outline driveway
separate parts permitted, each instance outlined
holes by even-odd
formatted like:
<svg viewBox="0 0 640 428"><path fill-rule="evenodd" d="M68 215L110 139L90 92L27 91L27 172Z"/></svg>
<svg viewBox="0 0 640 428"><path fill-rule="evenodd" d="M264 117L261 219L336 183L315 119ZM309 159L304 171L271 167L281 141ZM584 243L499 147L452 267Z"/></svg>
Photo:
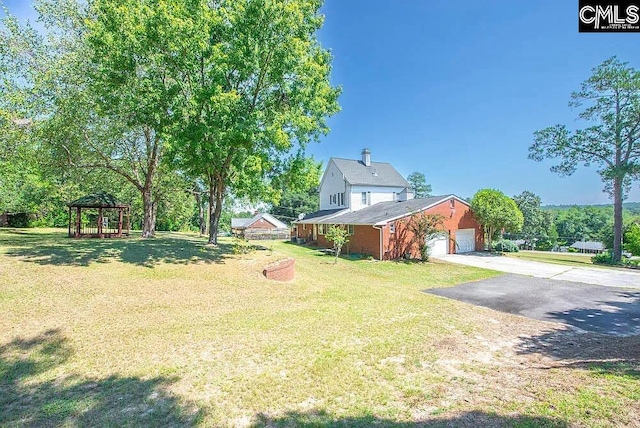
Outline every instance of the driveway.
<svg viewBox="0 0 640 428"><path fill-rule="evenodd" d="M448 288L431 289L425 292L509 313L516 314L539 320L567 324L583 330L616 336L631 336L640 334L640 291L563 281L519 275L508 274L501 276Z"/></svg>
<svg viewBox="0 0 640 428"><path fill-rule="evenodd" d="M613 269L566 266L519 259L485 253L468 253L464 254L450 254L434 257L444 261L494 270L504 272L543 278L613 287L626 287L640 289L640 271L628 271Z"/></svg>

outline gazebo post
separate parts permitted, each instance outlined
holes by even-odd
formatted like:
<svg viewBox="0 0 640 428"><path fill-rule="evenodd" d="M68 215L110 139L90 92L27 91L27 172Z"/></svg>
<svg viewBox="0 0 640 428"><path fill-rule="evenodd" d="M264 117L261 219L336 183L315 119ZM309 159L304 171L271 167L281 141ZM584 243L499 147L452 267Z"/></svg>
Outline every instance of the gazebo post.
<svg viewBox="0 0 640 428"><path fill-rule="evenodd" d="M127 236L130 236L131 223L130 214L130 208L128 207L126 208L127 212Z"/></svg>
<svg viewBox="0 0 640 428"><path fill-rule="evenodd" d="M71 227L72 215L72 211L71 207L69 207L68 214L68 236L71 237Z"/></svg>
<svg viewBox="0 0 640 428"><path fill-rule="evenodd" d="M98 208L98 218L97 231L99 239L104 237L103 234L103 210L100 206L100 208Z"/></svg>
<svg viewBox="0 0 640 428"><path fill-rule="evenodd" d="M77 238L81 236L81 207L77 207L76 227L76 236Z"/></svg>
<svg viewBox="0 0 640 428"><path fill-rule="evenodd" d="M122 237L123 227L123 213L124 209L122 208L121 207L118 211L119 215L118 224L118 237Z"/></svg>

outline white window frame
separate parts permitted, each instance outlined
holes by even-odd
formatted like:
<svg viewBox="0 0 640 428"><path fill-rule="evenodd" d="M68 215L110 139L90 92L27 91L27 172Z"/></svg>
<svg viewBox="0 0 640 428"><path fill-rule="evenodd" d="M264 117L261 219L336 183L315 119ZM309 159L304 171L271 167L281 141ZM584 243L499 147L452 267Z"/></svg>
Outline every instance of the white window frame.
<svg viewBox="0 0 640 428"><path fill-rule="evenodd" d="M353 235L354 233L354 225L347 225L348 236L349 235Z"/></svg>
<svg viewBox="0 0 640 428"><path fill-rule="evenodd" d="M395 220L394 222L390 222L389 225L389 229L391 234L395 233Z"/></svg>
<svg viewBox="0 0 640 428"><path fill-rule="evenodd" d="M325 235L325 225L323 224L318 224L318 235Z"/></svg>

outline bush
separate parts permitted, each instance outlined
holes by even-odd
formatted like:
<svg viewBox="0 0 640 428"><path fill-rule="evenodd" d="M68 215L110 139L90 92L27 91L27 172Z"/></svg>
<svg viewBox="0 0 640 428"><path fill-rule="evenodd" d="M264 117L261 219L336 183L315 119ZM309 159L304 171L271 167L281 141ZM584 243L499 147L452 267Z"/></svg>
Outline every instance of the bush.
<svg viewBox="0 0 640 428"><path fill-rule="evenodd" d="M640 267L640 259L633 259L625 258L621 261L624 266L637 268Z"/></svg>
<svg viewBox="0 0 640 428"><path fill-rule="evenodd" d="M572 253L577 253L579 250L573 247L568 247L567 252Z"/></svg>
<svg viewBox="0 0 640 428"><path fill-rule="evenodd" d="M594 264L599 264L612 265L616 264L613 261L612 254L611 254L607 251L604 252L599 254L594 255L591 259Z"/></svg>
<svg viewBox="0 0 640 428"><path fill-rule="evenodd" d="M510 240L499 240L493 244L493 248L495 251L506 252L517 252L520 250L519 249L516 243Z"/></svg>
<svg viewBox="0 0 640 428"><path fill-rule="evenodd" d="M233 241L233 245L232 250L233 254L248 254L253 253L256 249L256 247L245 240L236 238Z"/></svg>

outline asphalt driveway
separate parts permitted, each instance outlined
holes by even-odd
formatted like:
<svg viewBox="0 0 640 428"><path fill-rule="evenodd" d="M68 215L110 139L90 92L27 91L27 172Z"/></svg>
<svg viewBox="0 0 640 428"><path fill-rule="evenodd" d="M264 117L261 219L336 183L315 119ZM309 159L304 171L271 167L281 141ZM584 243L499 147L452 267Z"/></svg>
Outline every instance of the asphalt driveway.
<svg viewBox="0 0 640 428"><path fill-rule="evenodd" d="M519 259L486 253L469 253L465 254L449 254L436 257L448 262L490 269L508 273L512 273L556 280L567 281L611 287L626 287L640 289L640 271L582 267L576 267Z"/></svg>
<svg viewBox="0 0 640 428"><path fill-rule="evenodd" d="M427 290L425 292L509 313L516 314L539 320L567 324L588 331L617 336L627 336L640 335L640 291L579 283L511 274L452 287Z"/></svg>

